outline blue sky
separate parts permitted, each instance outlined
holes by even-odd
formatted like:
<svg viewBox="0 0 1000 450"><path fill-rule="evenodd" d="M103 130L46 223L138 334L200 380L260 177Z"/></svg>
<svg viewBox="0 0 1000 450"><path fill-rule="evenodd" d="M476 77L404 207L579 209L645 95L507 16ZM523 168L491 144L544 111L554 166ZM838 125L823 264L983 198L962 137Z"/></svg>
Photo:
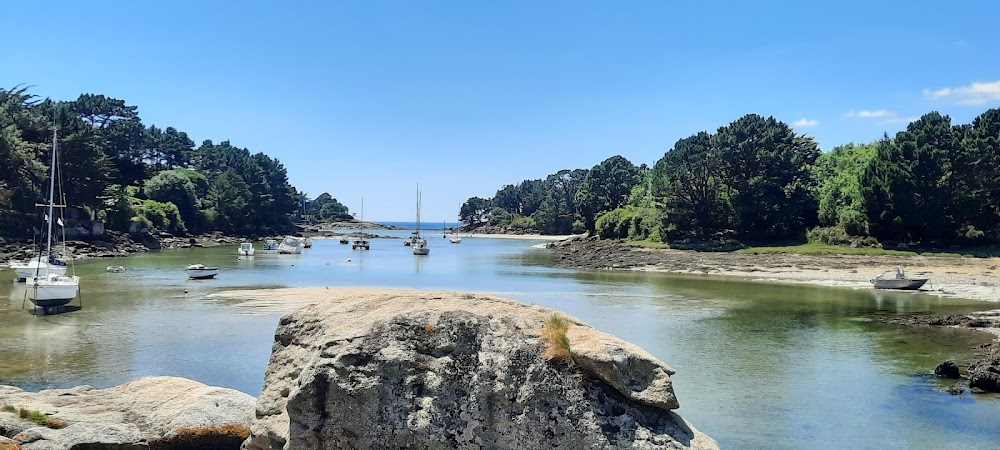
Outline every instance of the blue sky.
<svg viewBox="0 0 1000 450"><path fill-rule="evenodd" d="M0 41L5 43L0 86L33 85L35 94L68 101L83 93L101 93L137 105L144 123L184 130L196 141L222 140L276 157L287 167L291 183L313 196L327 191L357 212L363 195L366 220L412 220L417 184L423 189L423 218L429 222L455 221L460 204L470 196L490 197L500 186L570 168L588 168L617 153L636 163L654 164L679 138L727 124L749 112L771 115L816 138L824 150L849 141L867 142L903 129L908 120L936 109L963 123L1000 103L1000 65L996 33L1000 2L885 2L871 0L830 2L364 1L336 2L177 1L173 2L21 2L5 5Z"/></svg>

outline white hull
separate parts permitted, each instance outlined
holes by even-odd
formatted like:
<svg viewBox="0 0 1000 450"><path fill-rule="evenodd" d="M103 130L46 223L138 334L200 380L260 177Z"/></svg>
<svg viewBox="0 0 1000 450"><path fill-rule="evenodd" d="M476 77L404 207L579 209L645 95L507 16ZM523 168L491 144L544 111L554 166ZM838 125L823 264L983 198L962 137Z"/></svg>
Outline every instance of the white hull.
<svg viewBox="0 0 1000 450"><path fill-rule="evenodd" d="M78 295L79 289L79 276L68 277L54 274L46 277L30 277L26 279L27 287L26 291L28 299L37 306L45 308L64 306L74 299Z"/></svg>
<svg viewBox="0 0 1000 450"><path fill-rule="evenodd" d="M295 237L287 236L278 246L278 253L283 254L300 254L304 246L303 240Z"/></svg>
<svg viewBox="0 0 1000 450"><path fill-rule="evenodd" d="M37 257L26 263L20 262L12 262L9 267L16 271L16 279L22 280L39 275L44 275L50 273L61 275L65 275L67 267L60 265L50 264L43 262L39 262Z"/></svg>
<svg viewBox="0 0 1000 450"><path fill-rule="evenodd" d="M205 267L207 268L191 269L193 268L186 269L187 274L189 278L194 279L202 279L213 278L218 274L219 270L217 267Z"/></svg>
<svg viewBox="0 0 1000 450"><path fill-rule="evenodd" d="M255 251L254 247L253 247L252 243L241 243L237 253L241 256L253 256Z"/></svg>
<svg viewBox="0 0 1000 450"><path fill-rule="evenodd" d="M453 236L450 238L450 242L453 243L461 243L462 239L462 238L457 236Z"/></svg>
<svg viewBox="0 0 1000 450"><path fill-rule="evenodd" d="M429 247L422 247L414 246L413 249L413 253L414 255L423 256L429 255L429 251L430 251Z"/></svg>

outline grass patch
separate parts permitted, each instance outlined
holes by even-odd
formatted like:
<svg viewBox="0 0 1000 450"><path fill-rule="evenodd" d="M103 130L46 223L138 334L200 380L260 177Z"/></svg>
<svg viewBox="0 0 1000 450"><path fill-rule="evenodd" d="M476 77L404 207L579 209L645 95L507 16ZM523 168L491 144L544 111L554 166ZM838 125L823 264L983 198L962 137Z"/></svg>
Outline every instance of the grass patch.
<svg viewBox="0 0 1000 450"><path fill-rule="evenodd" d="M626 242L630 245L646 248L666 249L671 247L668 244L660 241L648 240L633 240Z"/></svg>
<svg viewBox="0 0 1000 450"><path fill-rule="evenodd" d="M31 410L24 408L17 408L11 405L3 405L0 409L0 411L16 414L20 418L45 427L56 429L62 428L66 426L65 422L48 416L41 411Z"/></svg>
<svg viewBox="0 0 1000 450"><path fill-rule="evenodd" d="M570 325L569 321L554 312L546 321L542 329L541 336L546 342L546 347L543 353L543 357L549 360L560 360L568 363L572 363L572 354L568 337L566 333Z"/></svg>
<svg viewBox="0 0 1000 450"><path fill-rule="evenodd" d="M919 253L915 251L893 250L888 250L880 248L864 247L853 248L848 246L817 244L807 244L784 246L758 247L750 247L735 251L738 253L782 253L805 254L828 254L851 255L870 255L874 256L881 255L906 256L913 256ZM922 251L918 254L924 254L945 257L961 257L961 253Z"/></svg>

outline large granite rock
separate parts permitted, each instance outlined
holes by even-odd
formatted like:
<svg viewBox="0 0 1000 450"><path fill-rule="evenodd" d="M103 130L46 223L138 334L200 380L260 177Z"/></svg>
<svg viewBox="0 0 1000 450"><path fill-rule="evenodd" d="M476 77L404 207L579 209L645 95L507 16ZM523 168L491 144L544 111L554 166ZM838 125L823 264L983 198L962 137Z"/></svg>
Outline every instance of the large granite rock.
<svg viewBox="0 0 1000 450"><path fill-rule="evenodd" d="M480 294L438 293L397 290L321 290L315 291L317 303L281 318L256 415L244 449L373 449L396 448L427 449L599 449L628 448L639 449L718 448L716 443L671 411L679 406L671 385L673 369L640 348L566 315L573 362L549 361L541 356L546 343L539 337L544 323L555 311ZM286 292L288 298L305 295L299 290Z"/></svg>
<svg viewBox="0 0 1000 450"><path fill-rule="evenodd" d="M61 422L64 427L56 429L45 427L27 421L10 412L0 412L0 434L13 438L24 450L71 449L75 448L98 449L212 449L239 448L241 442L248 436L256 400L250 395L231 389L208 386L198 382L178 377L145 377L107 389L95 389L89 386L28 392L11 386L0 386L0 404L41 412Z"/></svg>

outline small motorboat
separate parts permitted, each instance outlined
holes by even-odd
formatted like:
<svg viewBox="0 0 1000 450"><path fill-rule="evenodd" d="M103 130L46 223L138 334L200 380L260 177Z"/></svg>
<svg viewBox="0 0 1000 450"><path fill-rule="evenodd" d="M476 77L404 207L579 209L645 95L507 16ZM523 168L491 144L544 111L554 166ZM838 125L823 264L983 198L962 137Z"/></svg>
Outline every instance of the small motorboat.
<svg viewBox="0 0 1000 450"><path fill-rule="evenodd" d="M370 243L368 240L361 238L357 239L352 245L352 249L357 250L359 249L364 250L370 250Z"/></svg>
<svg viewBox="0 0 1000 450"><path fill-rule="evenodd" d="M453 234L450 238L450 242L455 244L460 243L461 243L462 239L460 236L456 235Z"/></svg>
<svg viewBox="0 0 1000 450"><path fill-rule="evenodd" d="M253 256L255 250L253 246L252 242L244 242L240 244L238 251L238 255L243 256Z"/></svg>
<svg viewBox="0 0 1000 450"><path fill-rule="evenodd" d="M219 271L219 267L212 267L201 264L194 264L187 266L186 270L189 278L194 279L207 279L215 277Z"/></svg>
<svg viewBox="0 0 1000 450"><path fill-rule="evenodd" d="M884 274L880 274L870 280L872 282L875 289L889 289L912 290L917 290L927 282L929 278L918 278L908 277L905 273L902 267L897 267L896 273L894 277L885 277Z"/></svg>
<svg viewBox="0 0 1000 450"><path fill-rule="evenodd" d="M345 235L341 237L339 241L340 244L348 244L349 242L347 235Z"/></svg>
<svg viewBox="0 0 1000 450"><path fill-rule="evenodd" d="M264 244L262 248L262 250L270 251L271 250L278 250L279 244L276 240L272 239L267 239Z"/></svg>
<svg viewBox="0 0 1000 450"><path fill-rule="evenodd" d="M313 244L313 242L311 238L309 237L305 237L302 242L304 248L311 248Z"/></svg>
<svg viewBox="0 0 1000 450"><path fill-rule="evenodd" d="M124 266L120 265L108 265L106 269L107 272L116 273L121 273L126 272L126 268Z"/></svg>

